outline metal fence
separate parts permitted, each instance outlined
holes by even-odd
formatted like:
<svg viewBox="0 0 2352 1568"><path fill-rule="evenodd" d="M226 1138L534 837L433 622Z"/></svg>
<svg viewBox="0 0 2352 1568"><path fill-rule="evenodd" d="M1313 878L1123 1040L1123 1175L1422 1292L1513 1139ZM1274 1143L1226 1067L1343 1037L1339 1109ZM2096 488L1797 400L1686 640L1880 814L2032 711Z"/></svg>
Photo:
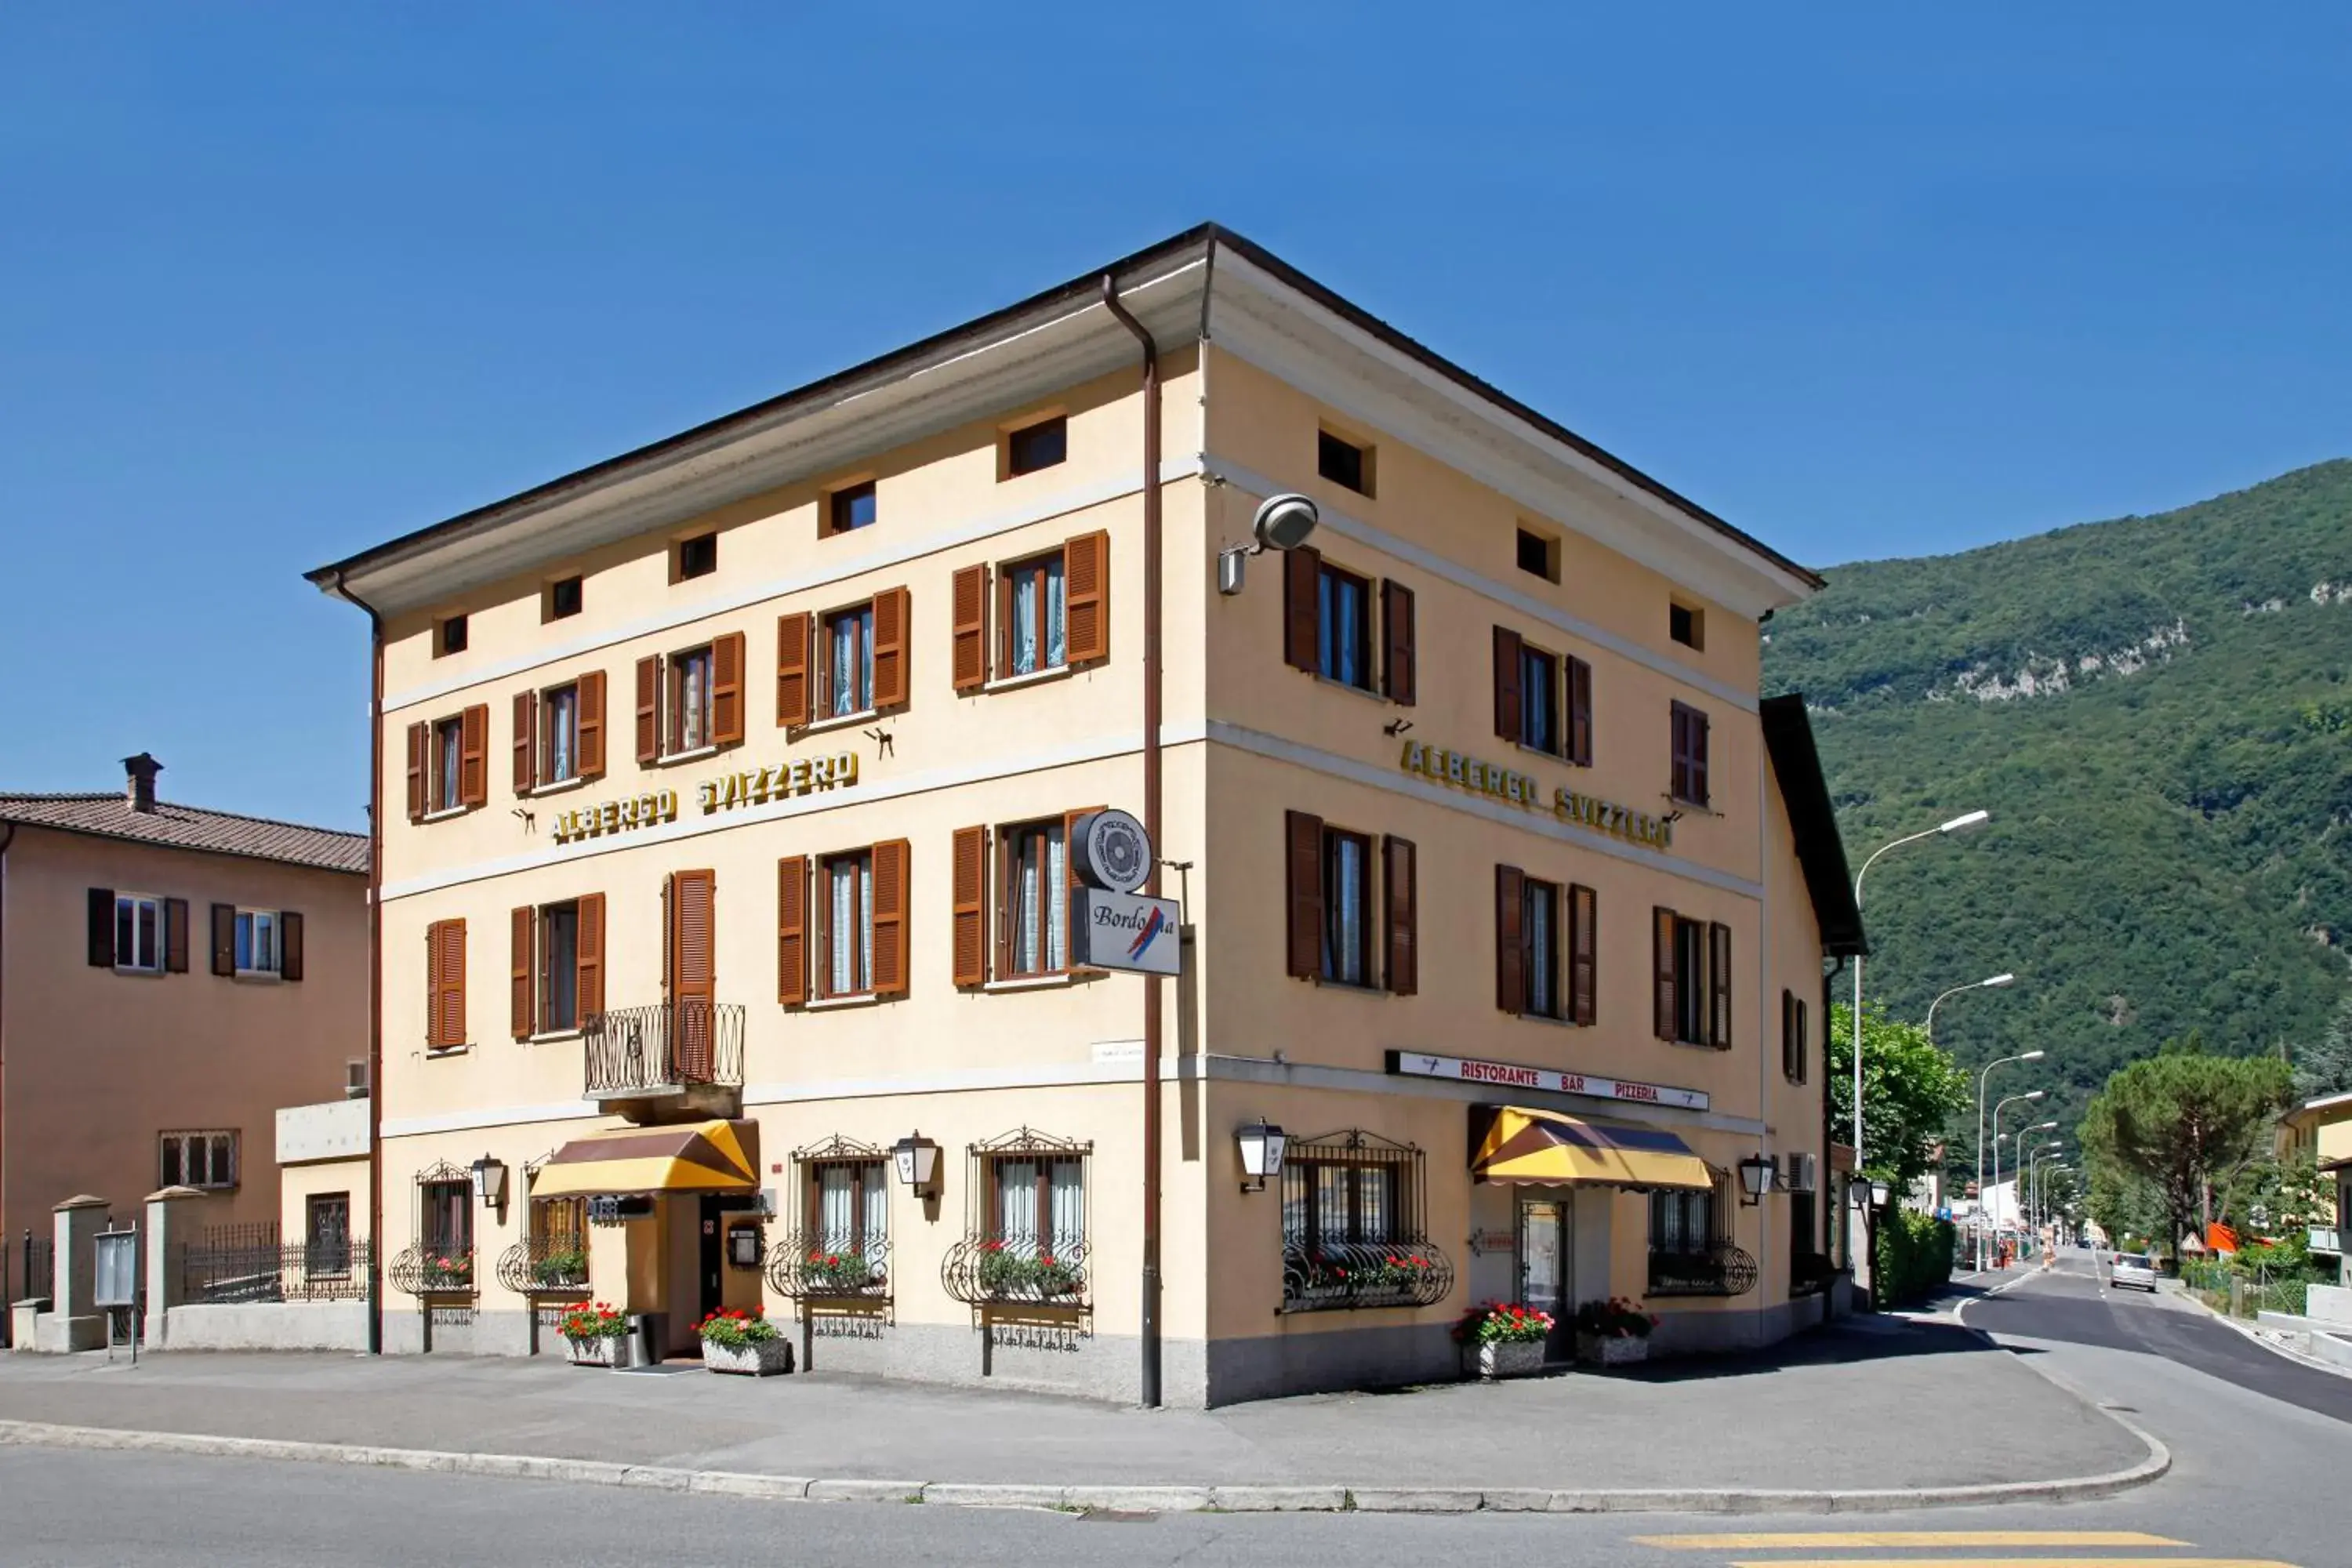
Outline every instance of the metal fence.
<svg viewBox="0 0 2352 1568"><path fill-rule="evenodd" d="M586 1093L590 1099L614 1099L699 1084L739 1089L743 1081L743 1043L746 1011L742 1005L690 999L677 1005L663 1004L606 1010L583 1019Z"/></svg>
<svg viewBox="0 0 2352 1568"><path fill-rule="evenodd" d="M254 1303L362 1300L366 1296L372 1256L370 1242L336 1239L280 1245L275 1238L275 1226L256 1228L267 1230L267 1237L219 1243L208 1239L184 1247L178 1260L184 1301L193 1304Z"/></svg>

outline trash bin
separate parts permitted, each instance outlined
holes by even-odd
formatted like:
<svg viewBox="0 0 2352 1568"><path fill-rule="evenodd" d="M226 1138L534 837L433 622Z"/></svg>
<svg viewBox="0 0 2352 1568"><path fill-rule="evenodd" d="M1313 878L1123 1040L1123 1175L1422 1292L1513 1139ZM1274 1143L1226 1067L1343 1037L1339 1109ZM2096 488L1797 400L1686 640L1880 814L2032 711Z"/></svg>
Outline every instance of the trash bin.
<svg viewBox="0 0 2352 1568"><path fill-rule="evenodd" d="M651 1366L659 1364L666 1355L667 1313L656 1311L630 1315L628 1342L625 1357L626 1364L633 1366Z"/></svg>

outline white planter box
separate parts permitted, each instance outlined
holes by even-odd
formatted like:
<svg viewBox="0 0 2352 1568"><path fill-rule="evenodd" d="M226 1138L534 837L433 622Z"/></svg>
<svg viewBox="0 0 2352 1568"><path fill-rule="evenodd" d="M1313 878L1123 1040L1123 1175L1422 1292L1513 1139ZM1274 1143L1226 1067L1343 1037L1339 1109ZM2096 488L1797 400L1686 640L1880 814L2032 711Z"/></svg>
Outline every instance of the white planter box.
<svg viewBox="0 0 2352 1568"><path fill-rule="evenodd" d="M792 1373L793 1366L793 1352L790 1341L782 1337L734 1348L728 1347L705 1340L702 1343L702 1359L707 1371L762 1376Z"/></svg>
<svg viewBox="0 0 2352 1568"><path fill-rule="evenodd" d="M571 1364L614 1368L621 1365L625 1336L602 1336L592 1338L569 1338L565 1340L567 1360Z"/></svg>
<svg viewBox="0 0 2352 1568"><path fill-rule="evenodd" d="M1649 1342L1646 1337L1624 1336L1602 1336L1580 1333L1577 1338L1577 1352L1579 1361L1587 1364L1607 1366L1633 1363L1647 1361Z"/></svg>
<svg viewBox="0 0 2352 1568"><path fill-rule="evenodd" d="M1471 1368L1478 1377L1488 1380L1532 1375L1540 1373L1545 1363L1545 1343L1539 1341L1486 1343L1475 1346L1475 1353L1469 1357Z"/></svg>

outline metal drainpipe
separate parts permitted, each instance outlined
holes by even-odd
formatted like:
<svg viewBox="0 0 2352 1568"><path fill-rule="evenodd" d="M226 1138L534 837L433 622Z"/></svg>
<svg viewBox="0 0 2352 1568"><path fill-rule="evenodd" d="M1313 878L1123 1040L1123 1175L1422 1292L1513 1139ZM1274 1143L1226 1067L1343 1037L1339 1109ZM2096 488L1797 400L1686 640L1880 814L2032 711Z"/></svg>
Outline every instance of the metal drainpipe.
<svg viewBox="0 0 2352 1568"><path fill-rule="evenodd" d="M381 1142L382 1107L382 796L383 714L384 671L383 618L377 610L347 589L342 573L338 570L331 591L361 609L370 617L372 650L368 902L370 931L368 1093L369 1102L369 1207L368 1352L383 1353L383 1193Z"/></svg>
<svg viewBox="0 0 2352 1568"><path fill-rule="evenodd" d="M1850 1252L1850 1236L1843 1246L1832 1249L1844 1215L1843 1205L1838 1201L1834 1174L1829 1167L1834 1124L1830 1092L1829 1046L1833 1035L1831 1009L1836 978L1845 970L1846 957L1837 954L1834 964L1822 973L1820 1005L1824 1048L1822 1068L1822 1169L1817 1173L1815 1202L1823 1204L1822 1230L1818 1239L1823 1257ZM1824 1317L1834 1300L1825 1304Z"/></svg>
<svg viewBox="0 0 2352 1568"><path fill-rule="evenodd" d="M5 926L7 885L6 854L18 830L16 823L0 824L0 1215L5 1215L6 1173L5 1123ZM0 1247L5 1247L5 1236L0 1236Z"/></svg>
<svg viewBox="0 0 2352 1568"><path fill-rule="evenodd" d="M1160 893L1161 808L1161 581L1162 515L1160 488L1161 395L1156 340L1121 303L1113 276L1106 272L1101 279L1101 296L1108 310L1137 338L1142 348L1143 435L1142 443L1144 536L1143 726L1144 825L1154 849L1144 891L1155 899ZM1162 1026L1161 976L1144 975L1143 1115L1141 1162L1143 1166L1139 1404L1155 1408L1162 1403L1160 1297L1160 1058Z"/></svg>

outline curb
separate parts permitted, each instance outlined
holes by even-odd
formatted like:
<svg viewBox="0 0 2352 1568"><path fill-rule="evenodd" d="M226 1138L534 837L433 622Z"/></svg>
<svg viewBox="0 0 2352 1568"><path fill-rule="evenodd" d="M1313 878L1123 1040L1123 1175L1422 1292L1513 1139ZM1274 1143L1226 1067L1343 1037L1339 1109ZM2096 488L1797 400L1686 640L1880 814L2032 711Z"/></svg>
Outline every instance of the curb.
<svg viewBox="0 0 2352 1568"><path fill-rule="evenodd" d="M1464 1513L1471 1512L1809 1514L1890 1511L1951 1506L2083 1500L2111 1496L2151 1482L2169 1470L2171 1455L2159 1441L2106 1412L2149 1447L2148 1458L2127 1468L2101 1475L2051 1480L1887 1489L1580 1489L1297 1486L1032 1485L818 1479L547 1458L77 1426L38 1422L0 1421L0 1445L355 1465L398 1470L612 1486L772 1500L897 1502L953 1507L1042 1509L1066 1512L1318 1512Z"/></svg>
<svg viewBox="0 0 2352 1568"><path fill-rule="evenodd" d="M2340 1377L2352 1378L2352 1369L2286 1348L2264 1338L2255 1328L2215 1309L2187 1289L2176 1293L2192 1307L2263 1349L2298 1366Z"/></svg>
<svg viewBox="0 0 2352 1568"><path fill-rule="evenodd" d="M2172 1462L2170 1448L2158 1438L2062 1376L2029 1358L2011 1352L1988 1331L1966 1324L1965 1310L1977 1300L1991 1299L2012 1286L2008 1284L1977 1298L1958 1303L1953 1310L1953 1321L1967 1332L1976 1335L1990 1348L1999 1350L2077 1401L2102 1415L2142 1443L2148 1454L2139 1464L2101 1479L2121 1482L2105 1490L2063 1494L2063 1501L2106 1496L2154 1482L2169 1471ZM2023 1284L2027 1276L2011 1283Z"/></svg>

